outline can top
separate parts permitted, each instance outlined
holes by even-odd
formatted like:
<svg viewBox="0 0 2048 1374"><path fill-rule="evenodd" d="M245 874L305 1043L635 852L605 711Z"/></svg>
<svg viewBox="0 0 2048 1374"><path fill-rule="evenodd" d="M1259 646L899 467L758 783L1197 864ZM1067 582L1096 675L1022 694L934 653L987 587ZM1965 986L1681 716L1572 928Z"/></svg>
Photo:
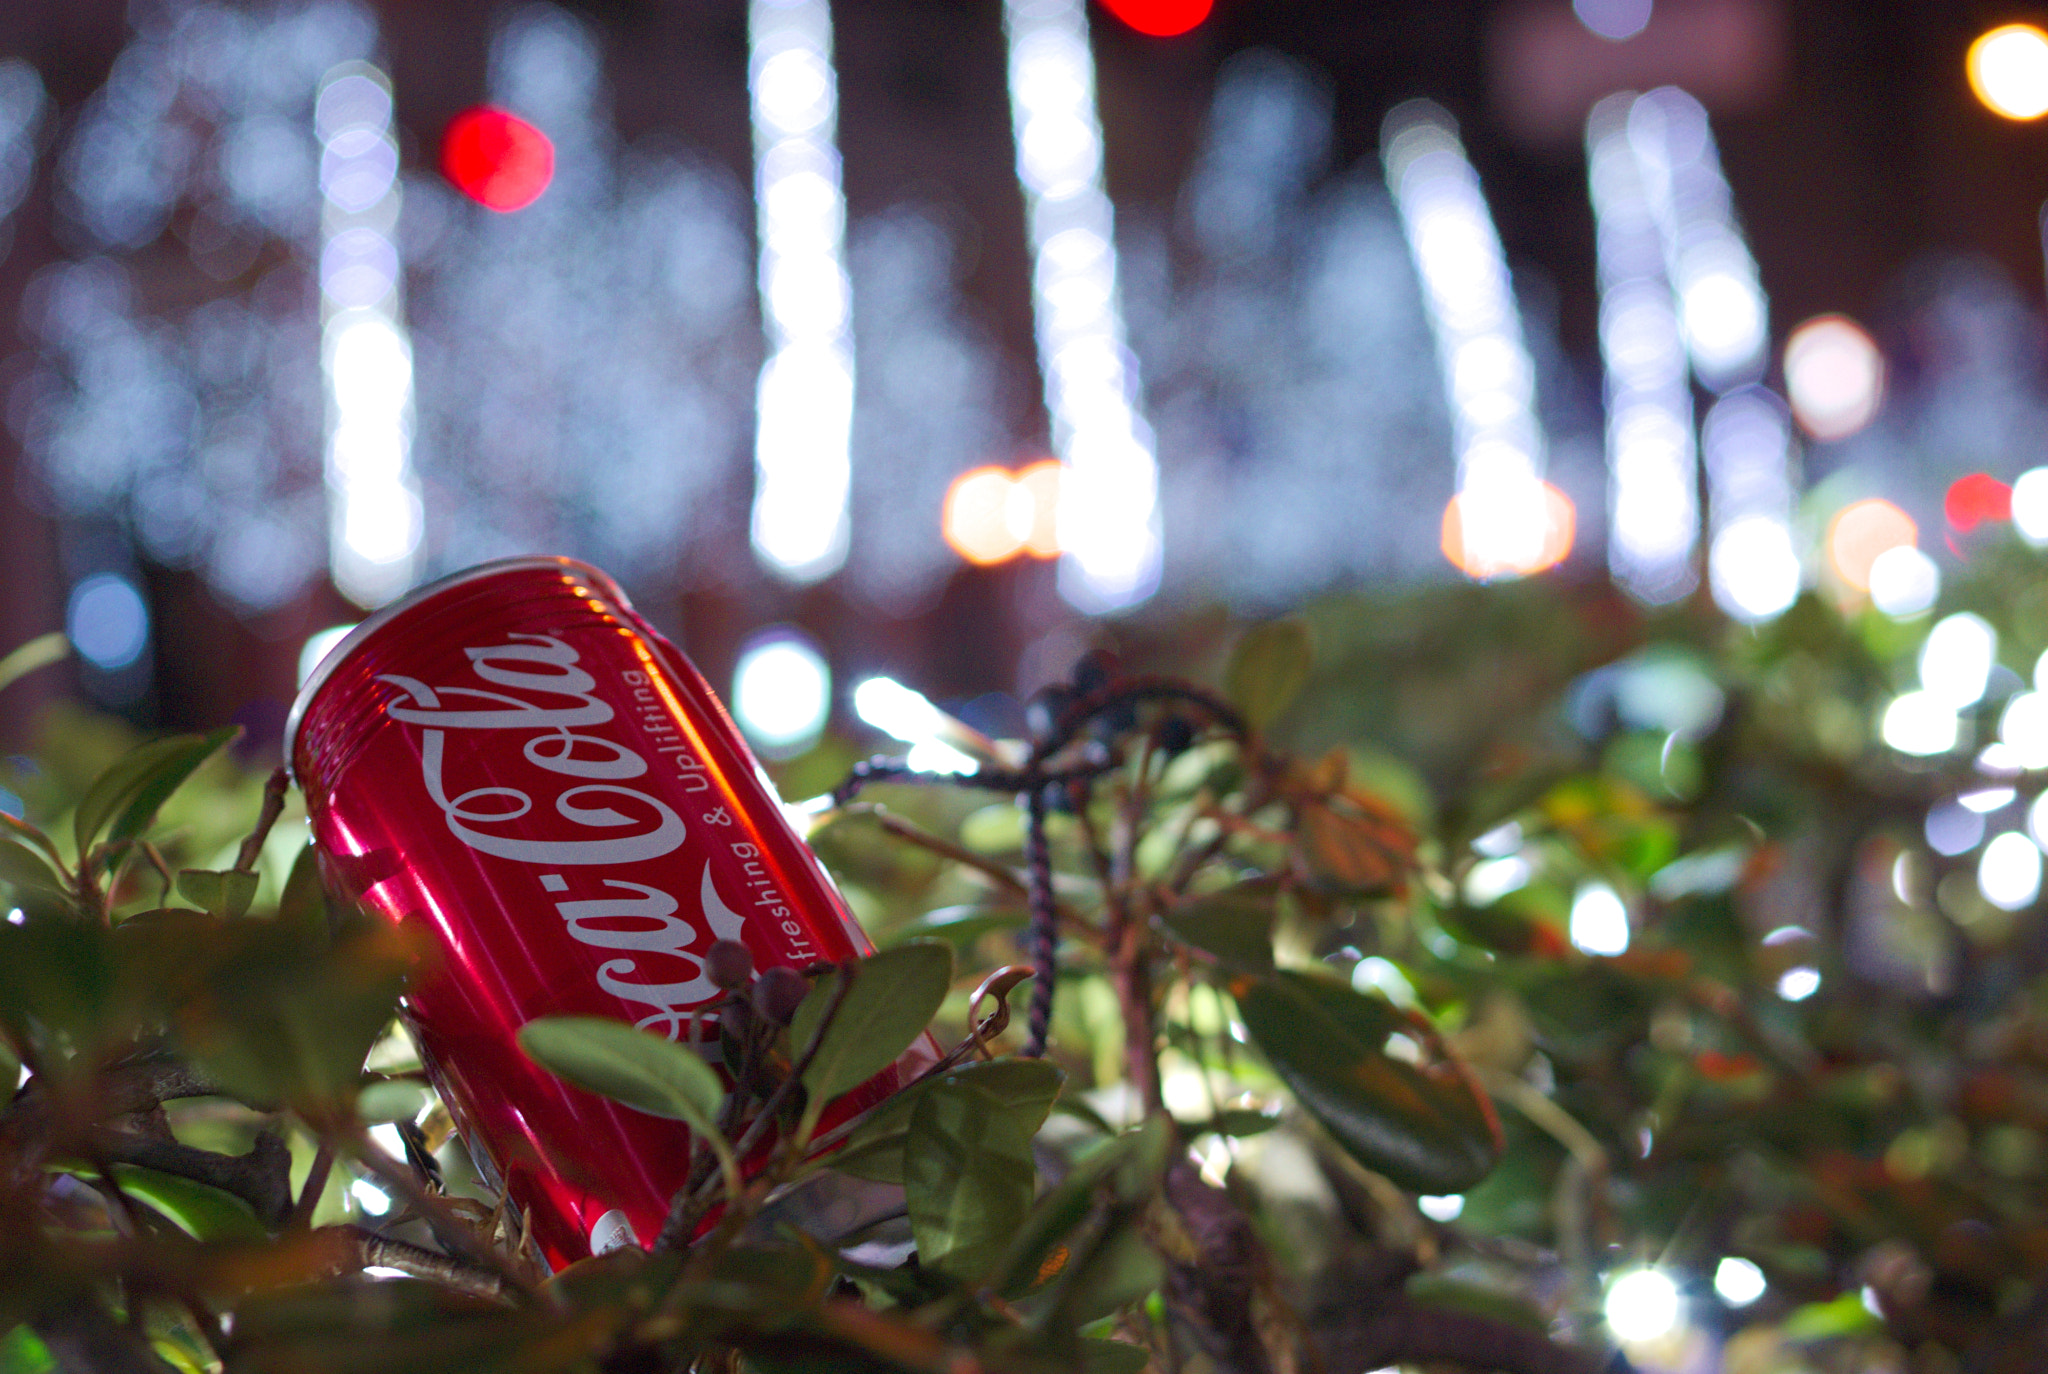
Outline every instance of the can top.
<svg viewBox="0 0 2048 1374"><path fill-rule="evenodd" d="M546 568L572 569L580 575L598 578L610 586L610 579L589 564L564 556L528 555L492 560L448 575L412 590L400 599L376 610L349 631L322 659L300 687L287 718L282 744L283 762L290 770L297 733L314 697L346 659L388 623L430 599L469 582L515 570Z"/></svg>

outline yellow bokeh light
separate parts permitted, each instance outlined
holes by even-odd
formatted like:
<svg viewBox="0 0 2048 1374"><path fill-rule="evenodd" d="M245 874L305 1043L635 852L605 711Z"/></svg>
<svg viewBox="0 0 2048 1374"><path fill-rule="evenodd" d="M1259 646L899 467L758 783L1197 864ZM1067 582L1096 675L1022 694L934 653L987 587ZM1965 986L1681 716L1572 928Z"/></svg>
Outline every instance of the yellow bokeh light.
<svg viewBox="0 0 2048 1374"><path fill-rule="evenodd" d="M1825 544L1832 572L1844 583L1858 591L1869 591L1871 567L1879 556L1894 548L1917 545L1917 525L1907 513L1887 500L1872 498L1852 503L1841 510L1831 522Z"/></svg>
<svg viewBox="0 0 2048 1374"><path fill-rule="evenodd" d="M2009 119L2027 122L2048 114L2048 34L2031 24L2015 23L1994 28L1980 36L1971 46L1966 57L1966 72L1973 91L1990 110Z"/></svg>
<svg viewBox="0 0 2048 1374"><path fill-rule="evenodd" d="M1505 576L1528 576L1545 570L1563 561L1571 551L1575 537L1575 506L1563 492L1549 483L1542 483L1544 522L1541 542L1531 557L1512 562L1475 556L1467 547L1461 508L1462 497L1454 497L1446 506L1441 529L1441 549L1448 560L1468 576L1480 581Z"/></svg>

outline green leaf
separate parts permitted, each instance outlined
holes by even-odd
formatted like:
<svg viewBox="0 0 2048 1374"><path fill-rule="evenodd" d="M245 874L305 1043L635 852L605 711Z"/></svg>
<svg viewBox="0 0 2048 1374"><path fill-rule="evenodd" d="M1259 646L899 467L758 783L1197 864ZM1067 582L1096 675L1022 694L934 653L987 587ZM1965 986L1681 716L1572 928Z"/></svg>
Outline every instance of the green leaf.
<svg viewBox="0 0 2048 1374"><path fill-rule="evenodd" d="M860 1084L893 1062L928 1026L944 1000L952 975L952 951L945 945L931 941L912 941L858 962L852 984L802 1079L815 1102L830 1101ZM790 1044L799 1054L812 1043L836 996L841 974L820 978L799 1006L792 1021Z"/></svg>
<svg viewBox="0 0 2048 1374"><path fill-rule="evenodd" d="M420 957L415 940L394 926L374 926L327 952L308 952L290 932L268 922L248 921L222 927L232 947L202 974L205 994L178 1008L178 1033L186 1049L238 1097L255 1102L283 1102L326 1112L352 1110L368 1050L390 1023L403 982Z"/></svg>
<svg viewBox="0 0 2048 1374"><path fill-rule="evenodd" d="M104 828L112 840L130 839L140 834L165 800L212 754L240 733L239 727L226 727L208 734L175 736L139 746L113 764L94 781L78 805L74 818L74 839L81 859L88 853Z"/></svg>
<svg viewBox="0 0 2048 1374"><path fill-rule="evenodd" d="M991 1272L991 1284L999 1294L1013 1298L1044 1285L1063 1265L1061 1249L1095 1209L1099 1192L1106 1190L1127 1202L1149 1194L1162 1176L1176 1137L1155 1119L1104 1142L1077 1160L1064 1178L1039 1198L1015 1233L1000 1264Z"/></svg>
<svg viewBox="0 0 2048 1374"><path fill-rule="evenodd" d="M60 661L69 655L70 649L68 640L62 632L52 631L24 642L0 659L0 691L29 673Z"/></svg>
<svg viewBox="0 0 2048 1374"><path fill-rule="evenodd" d="M259 880L255 873L238 871L180 870L176 880L178 893L211 914L228 919L238 918L246 913L256 894Z"/></svg>
<svg viewBox="0 0 2048 1374"><path fill-rule="evenodd" d="M1786 1317L1781 1329L1787 1340L1814 1341L1844 1337L1878 1329L1882 1322L1866 1308L1859 1293L1851 1290L1830 1301L1809 1303L1796 1308Z"/></svg>
<svg viewBox="0 0 2048 1374"><path fill-rule="evenodd" d="M1271 889L1237 887L1185 901L1163 913L1163 922L1176 938L1219 959L1225 966L1239 972L1259 974L1273 969L1272 939L1275 920L1276 893Z"/></svg>
<svg viewBox="0 0 2048 1374"><path fill-rule="evenodd" d="M961 905L936 909L876 937L887 948L918 938L940 939L957 951L965 948L983 935L999 930L1015 929L1027 923L1028 915L1022 908Z"/></svg>
<svg viewBox="0 0 2048 1374"><path fill-rule="evenodd" d="M0 835L0 881L16 889L57 896L67 896L64 880L35 849L10 835Z"/></svg>
<svg viewBox="0 0 2048 1374"><path fill-rule="evenodd" d="M265 1240L269 1234L247 1202L223 1190L182 1177L136 1166L117 1164L113 1166L114 1177L125 1192L151 1206L198 1240Z"/></svg>
<svg viewBox="0 0 2048 1374"><path fill-rule="evenodd" d="M1057 1096L1064 1075L1044 1061L1009 1059L964 1068L944 1075L916 1102L903 1145L903 1177L907 1206L921 1264L970 1281L980 1278L1013 1240L1030 1209L1035 1180L1030 1144Z"/></svg>
<svg viewBox="0 0 2048 1374"><path fill-rule="evenodd" d="M1231 986L1250 1038L1301 1103L1356 1160L1407 1188L1430 1195L1463 1192L1489 1173L1499 1155L1486 1106L1459 1075L1434 1076L1384 1053L1387 1036L1406 1027L1406 1021L1384 1000L1359 994L1346 985L1290 971L1282 971L1260 980L1240 980Z"/></svg>
<svg viewBox="0 0 2048 1374"><path fill-rule="evenodd" d="M1250 628L1239 641L1226 674L1226 691L1254 729L1264 729L1280 716L1306 682L1312 665L1314 651L1306 624L1290 619L1267 622Z"/></svg>
<svg viewBox="0 0 2048 1374"><path fill-rule="evenodd" d="M275 919L279 926L293 931L309 949L322 949L332 941L334 929L317 851L310 843L296 856L281 895Z"/></svg>
<svg viewBox="0 0 2048 1374"><path fill-rule="evenodd" d="M367 1125L416 1119L430 1101L430 1091L423 1083L401 1079L380 1079L365 1084L356 1097L356 1117Z"/></svg>
<svg viewBox="0 0 2048 1374"><path fill-rule="evenodd" d="M108 930L97 923L58 917L39 919L32 914L24 923L0 922L0 1019L17 1023L29 1018L69 1032L84 1045L99 1043L103 1037L119 1037L130 1028L115 1023L108 1013L116 982Z"/></svg>
<svg viewBox="0 0 2048 1374"><path fill-rule="evenodd" d="M1119 1341L1092 1337L1083 1337L1079 1341L1081 1374L1140 1374L1149 1366L1151 1355L1147 1348Z"/></svg>
<svg viewBox="0 0 2048 1374"><path fill-rule="evenodd" d="M1279 1124L1280 1117L1252 1108L1223 1109L1206 1120L1183 1124L1181 1128L1184 1134L1190 1138L1210 1133L1233 1138L1243 1138L1265 1133Z"/></svg>
<svg viewBox="0 0 2048 1374"><path fill-rule="evenodd" d="M652 1115L682 1120L697 1132L712 1133L724 1090L713 1070L692 1050L621 1021L595 1017L549 1017L528 1022L518 1033L519 1044L528 1056L555 1075L596 1094Z"/></svg>

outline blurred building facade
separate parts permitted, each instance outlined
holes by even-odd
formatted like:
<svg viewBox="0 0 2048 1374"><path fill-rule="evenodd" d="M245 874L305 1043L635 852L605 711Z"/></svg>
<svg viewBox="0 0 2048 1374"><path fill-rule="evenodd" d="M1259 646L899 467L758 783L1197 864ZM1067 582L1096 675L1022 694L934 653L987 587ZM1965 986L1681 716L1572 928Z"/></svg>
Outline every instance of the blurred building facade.
<svg viewBox="0 0 2048 1374"><path fill-rule="evenodd" d="M568 551L612 569L721 681L750 630L775 621L803 626L843 678L882 668L951 699L1030 689L1094 632L1048 561L965 564L941 530L949 484L967 470L1091 452L1078 396L1122 396L1128 474L1157 461L1146 515L1161 561L1131 609L1279 608L1328 588L1456 578L1439 542L1474 405L1418 259L1417 230L1382 159L1382 120L1405 100L1435 101L1482 190L1522 357L1483 394L1524 394L1544 476L1576 509L1576 547L1559 576L1605 576L1619 406L1609 233L1588 190L1587 116L1617 91L1683 86L1710 121L1729 224L1751 258L1769 343L1741 376L1677 362L1684 495L1713 497L1697 436L1729 386L1784 387L1776 349L1799 320L1844 311L1876 331L1887 391L1873 424L1828 442L1784 435L1785 523L1814 558L1830 503L1881 495L1939 532L1949 484L1972 471L2008 481L2043 461L2039 209L2048 145L2040 131L1986 117L1961 79L1968 18L1939 5L1856 6L1845 0L1514 0L1497 5L1224 4L1181 37L1146 36L1103 7L882 0L829 13L818 144L839 206L819 209L837 282L791 296L792 320L837 289L851 410L844 436L843 563L795 578L759 554L757 404L786 324L761 247L777 244L761 129L763 33L789 5L703 0L549 4L79 0L0 14L0 305L9 500L0 519L6 643L61 625L89 585L106 654L70 669L86 694L156 724L240 719L273 735L307 635L359 615L329 578L339 492L364 472L384 472L382 529L407 520L402 579L415 582L495 555ZM532 205L506 214L466 200L438 169L441 133L460 110L488 102L533 123L553 142L554 179ZM1093 182L1068 189L1032 158L1018 34L1080 13L1095 125L1066 154ZM381 125L322 124L322 91L358 64L390 91ZM1053 241L1045 207L1102 188L1103 232ZM1684 307L1682 244L1666 235L1656 288ZM339 441L359 400L389 441ZM1108 266L1062 269L1058 252L1086 240ZM1081 391L1090 358L1116 371L1106 392ZM1686 546L1674 596L1708 555ZM1688 507L1701 539L1727 523Z"/></svg>

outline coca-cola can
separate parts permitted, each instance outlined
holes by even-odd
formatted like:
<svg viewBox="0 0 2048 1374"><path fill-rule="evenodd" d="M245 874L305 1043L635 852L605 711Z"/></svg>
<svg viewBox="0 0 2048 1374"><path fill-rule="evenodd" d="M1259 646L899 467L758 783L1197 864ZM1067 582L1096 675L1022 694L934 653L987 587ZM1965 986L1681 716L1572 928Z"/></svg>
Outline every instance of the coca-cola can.
<svg viewBox="0 0 2048 1374"><path fill-rule="evenodd" d="M426 1067L482 1172L523 1213L551 1266L656 1235L689 1166L689 1130L567 1085L525 1058L514 1037L530 1019L560 1015L610 1016L717 1055L715 1014L698 1015L719 997L704 960L718 938L743 941L759 968L848 960L872 949L706 681L599 570L568 558L535 557L489 563L425 587L362 622L320 664L299 693L286 730L285 757L306 797L312 834L332 883L380 915L424 934L439 958L405 993L404 1009ZM828 1124L883 1099L911 1072L908 1061L882 1073L831 1108Z"/></svg>

